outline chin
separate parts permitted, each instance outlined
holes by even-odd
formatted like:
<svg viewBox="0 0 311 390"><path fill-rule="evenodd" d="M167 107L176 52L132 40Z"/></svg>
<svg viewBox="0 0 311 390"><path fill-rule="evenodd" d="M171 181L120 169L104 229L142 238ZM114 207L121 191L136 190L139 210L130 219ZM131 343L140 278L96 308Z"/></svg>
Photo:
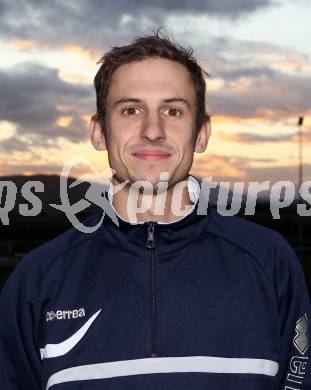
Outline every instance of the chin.
<svg viewBox="0 0 311 390"><path fill-rule="evenodd" d="M136 182L143 181L148 183L148 187L145 188L145 192L146 191L148 190L150 185L152 186L152 192L157 191L159 183L164 181L160 179L160 174L156 175L144 174L140 174L142 175L132 175L129 179L130 184L135 184Z"/></svg>
<svg viewBox="0 0 311 390"><path fill-rule="evenodd" d="M139 175L131 176L129 180L130 180L131 183L134 183L138 181L144 181L151 184L152 186L157 185L160 181L160 175L151 175L145 174L147 175Z"/></svg>

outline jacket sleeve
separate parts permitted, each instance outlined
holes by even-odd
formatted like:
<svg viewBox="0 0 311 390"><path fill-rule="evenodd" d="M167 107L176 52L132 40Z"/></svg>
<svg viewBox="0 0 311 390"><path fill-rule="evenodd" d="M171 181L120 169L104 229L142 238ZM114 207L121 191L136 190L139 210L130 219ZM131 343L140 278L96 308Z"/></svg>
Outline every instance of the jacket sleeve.
<svg viewBox="0 0 311 390"><path fill-rule="evenodd" d="M286 240L283 239L277 254L277 260L275 272L275 279L278 303L280 338L279 371L277 378L276 390L311 390L311 348L310 344L311 328L310 324L311 318L311 308L310 299L303 272L298 259L295 253Z"/></svg>
<svg viewBox="0 0 311 390"><path fill-rule="evenodd" d="M35 313L34 306L35 286L32 279L29 276L27 268L23 264L19 264L8 280L1 292L0 297L0 376L1 390L34 390L41 389L40 380L41 362L38 349L35 342Z"/></svg>

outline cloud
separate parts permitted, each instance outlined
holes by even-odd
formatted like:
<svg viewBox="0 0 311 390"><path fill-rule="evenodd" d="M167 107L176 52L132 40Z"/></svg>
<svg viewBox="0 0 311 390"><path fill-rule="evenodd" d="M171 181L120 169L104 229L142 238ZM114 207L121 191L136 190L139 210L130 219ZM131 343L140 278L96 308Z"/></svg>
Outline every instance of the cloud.
<svg viewBox="0 0 311 390"><path fill-rule="evenodd" d="M299 141L297 133L273 135L266 135L244 132L234 133L226 133L218 130L217 134L223 140L241 143L258 143L281 142L297 142ZM302 131L303 141L308 143L311 142L311 128L307 128L306 130Z"/></svg>
<svg viewBox="0 0 311 390"><path fill-rule="evenodd" d="M29 0L22 2L15 0L8 2L0 0L0 26L2 26L2 36L14 39L22 39L29 43L49 46L55 43L63 47L72 47L90 50L92 58L113 44L123 44L150 25L165 25L166 18L172 15L178 16L189 15L200 16L205 14L223 17L236 17L275 4L274 0L240 0L232 1L200 0L181 3L176 1L166 2L162 0L157 3L139 0L131 3L119 0L104 3L97 0L85 2L81 0L76 2L42 1L39 6L36 0ZM307 67L311 60L307 56L292 50L287 50L267 42L240 41L227 36L210 39L206 44L196 48L196 53L214 79L219 79L223 82L219 88L208 90L207 97L208 110L214 115L238 118L264 118L274 120L282 120L298 114L304 114L309 108L309 87L311 80L310 73L299 71L301 67ZM53 120L59 114L53 105L45 107L44 114L39 101L30 112L22 129L29 130L25 123L29 123L31 128L40 126L40 115L44 115L43 122L49 117ZM73 111L75 127L68 136L73 140L79 138L83 132L83 123ZM56 70L45 69L46 74L43 78L54 79L69 93L73 85L65 84L60 80ZM286 64L291 64L291 68L298 72L287 72ZM76 90L72 92L81 97L81 92ZM25 119L26 112L21 111L20 115ZM53 128L52 133L61 130ZM202 41L207 41L206 37L202 37ZM29 122L37 121L36 125Z"/></svg>
<svg viewBox="0 0 311 390"><path fill-rule="evenodd" d="M248 170L252 165L254 163L271 163L277 160L273 158L258 158L234 156L223 156L213 153L207 153L200 156L198 154L194 160L193 166L191 170L192 174L197 175L203 177L213 176L213 179L217 180L230 181L234 179L237 180L248 180L249 175Z"/></svg>
<svg viewBox="0 0 311 390"><path fill-rule="evenodd" d="M38 39L50 42L64 42L81 45L85 47L98 47L102 49L104 44L111 44L122 41L127 41L129 37L141 32L146 26L155 25L164 25L169 16L207 15L219 18L229 18L233 19L247 15L275 4L275 0L194 0L190 2L168 1L160 0L156 2L149 0L138 0L134 2L130 2L123 0L105 1L95 0L85 1L81 0L61 2L56 0L38 2L34 0L21 1L17 0L0 0L0 17L1 35L5 37L24 39Z"/></svg>
<svg viewBox="0 0 311 390"><path fill-rule="evenodd" d="M39 147L43 147L47 150L52 149L60 149L58 139L47 139L44 135L32 134L26 136L24 135L15 134L10 137L0 142L0 151L3 151L5 154L10 155L15 152L30 152L33 159L39 159L43 157L35 151Z"/></svg>
<svg viewBox="0 0 311 390"><path fill-rule="evenodd" d="M44 164L23 164L25 163L15 164L17 163L12 164L7 161L0 161L0 168L1 176L7 176L27 174L27 175L40 174L44 173L45 174L56 174L60 175L62 170L62 165Z"/></svg>
<svg viewBox="0 0 311 390"><path fill-rule="evenodd" d="M224 116L236 118L264 118L274 120L282 120L294 116L303 115L310 109L309 98L311 81L310 66L310 59L307 55L290 50L286 50L270 43L262 42L241 41L226 37L219 37L198 48L197 55L201 61L203 68L211 74L211 79L207 79L207 86L212 85L207 90L207 103L210 113L219 116ZM291 67L288 71L287 63L291 63ZM213 87L214 80L220 82Z"/></svg>
<svg viewBox="0 0 311 390"><path fill-rule="evenodd" d="M284 74L280 72L268 70L264 71L257 70L257 74L252 77L244 76L247 80L247 85L243 86L242 77L236 79L234 83L227 80L225 85L221 90L213 91L208 94L208 100L211 112L218 115L242 118L263 118L277 120L289 118L293 116L303 114L309 110L308 95L310 94L308 85L311 85L311 77L303 77L295 75ZM240 69L240 73L243 74L243 69Z"/></svg>
<svg viewBox="0 0 311 390"><path fill-rule="evenodd" d="M87 138L86 123L82 116L91 112L93 95L92 86L83 86L69 83L60 79L58 70L28 63L17 65L14 69L6 70L0 70L0 83L1 87L0 102L0 120L11 122L16 125L17 130L14 136L1 142L2 148L6 147L10 150L22 150L33 142L38 146L55 146L57 139L63 138L74 142L81 141ZM65 115L70 118L70 123L67 127L57 120ZM29 139L25 141L25 134Z"/></svg>
<svg viewBox="0 0 311 390"><path fill-rule="evenodd" d="M242 143L255 143L272 142L291 141L294 135L290 134L280 135L275 135L269 136L257 134L243 132L234 134L227 134L223 132L218 132L221 138L230 141Z"/></svg>
<svg viewBox="0 0 311 390"><path fill-rule="evenodd" d="M214 182L224 181L233 182L238 181L242 181L246 182L251 181L260 181L258 182L271 181L272 184L277 181L287 181L298 182L298 165L268 166L264 166L265 163L272 163L277 160L273 158L259 158L232 156L228 157L212 153L210 154L206 154L194 160L194 162L191 173L200 177L207 177L212 176ZM304 181L311 177L311 164L304 163ZM255 162L257 166L253 166Z"/></svg>

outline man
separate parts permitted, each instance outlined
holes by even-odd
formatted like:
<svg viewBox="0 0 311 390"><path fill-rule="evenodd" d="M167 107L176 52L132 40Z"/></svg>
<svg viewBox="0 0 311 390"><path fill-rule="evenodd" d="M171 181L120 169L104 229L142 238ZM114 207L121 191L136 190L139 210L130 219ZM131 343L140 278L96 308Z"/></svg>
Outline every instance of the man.
<svg viewBox="0 0 311 390"><path fill-rule="evenodd" d="M221 216L211 207L205 216L198 213L201 194L199 181L189 174L194 152L202 152L206 149L210 133L210 122L205 110L205 84L202 70L188 51L156 33L135 40L131 45L113 48L101 60L102 64L95 78L97 98L97 114L93 116L90 125L90 140L98 151L107 150L110 167L115 170L108 194L111 207L117 215L117 225L106 214L102 226L92 234L85 234L73 229L29 253L20 263L3 290L1 298L0 359L1 389L103 389L256 390L311 389L309 334L310 303L302 271L293 250L278 233L239 218ZM90 226L95 225L101 217L97 215L87 221Z"/></svg>

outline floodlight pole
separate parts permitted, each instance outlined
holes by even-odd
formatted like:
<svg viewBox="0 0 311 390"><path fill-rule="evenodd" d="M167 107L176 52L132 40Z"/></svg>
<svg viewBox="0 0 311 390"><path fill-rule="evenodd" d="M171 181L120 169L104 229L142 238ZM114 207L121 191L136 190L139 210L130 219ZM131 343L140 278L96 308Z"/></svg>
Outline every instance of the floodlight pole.
<svg viewBox="0 0 311 390"><path fill-rule="evenodd" d="M303 139L302 128L304 117L299 117L298 120L298 128L299 150L299 164L298 169L299 179L298 186L299 184L298 191L298 200L301 200L301 198L299 190L301 187L303 180L303 154L302 156L303 151L302 146L303 148ZM303 258L303 246L304 242L303 235L303 221L301 215L299 218L299 250L300 260L304 259Z"/></svg>

